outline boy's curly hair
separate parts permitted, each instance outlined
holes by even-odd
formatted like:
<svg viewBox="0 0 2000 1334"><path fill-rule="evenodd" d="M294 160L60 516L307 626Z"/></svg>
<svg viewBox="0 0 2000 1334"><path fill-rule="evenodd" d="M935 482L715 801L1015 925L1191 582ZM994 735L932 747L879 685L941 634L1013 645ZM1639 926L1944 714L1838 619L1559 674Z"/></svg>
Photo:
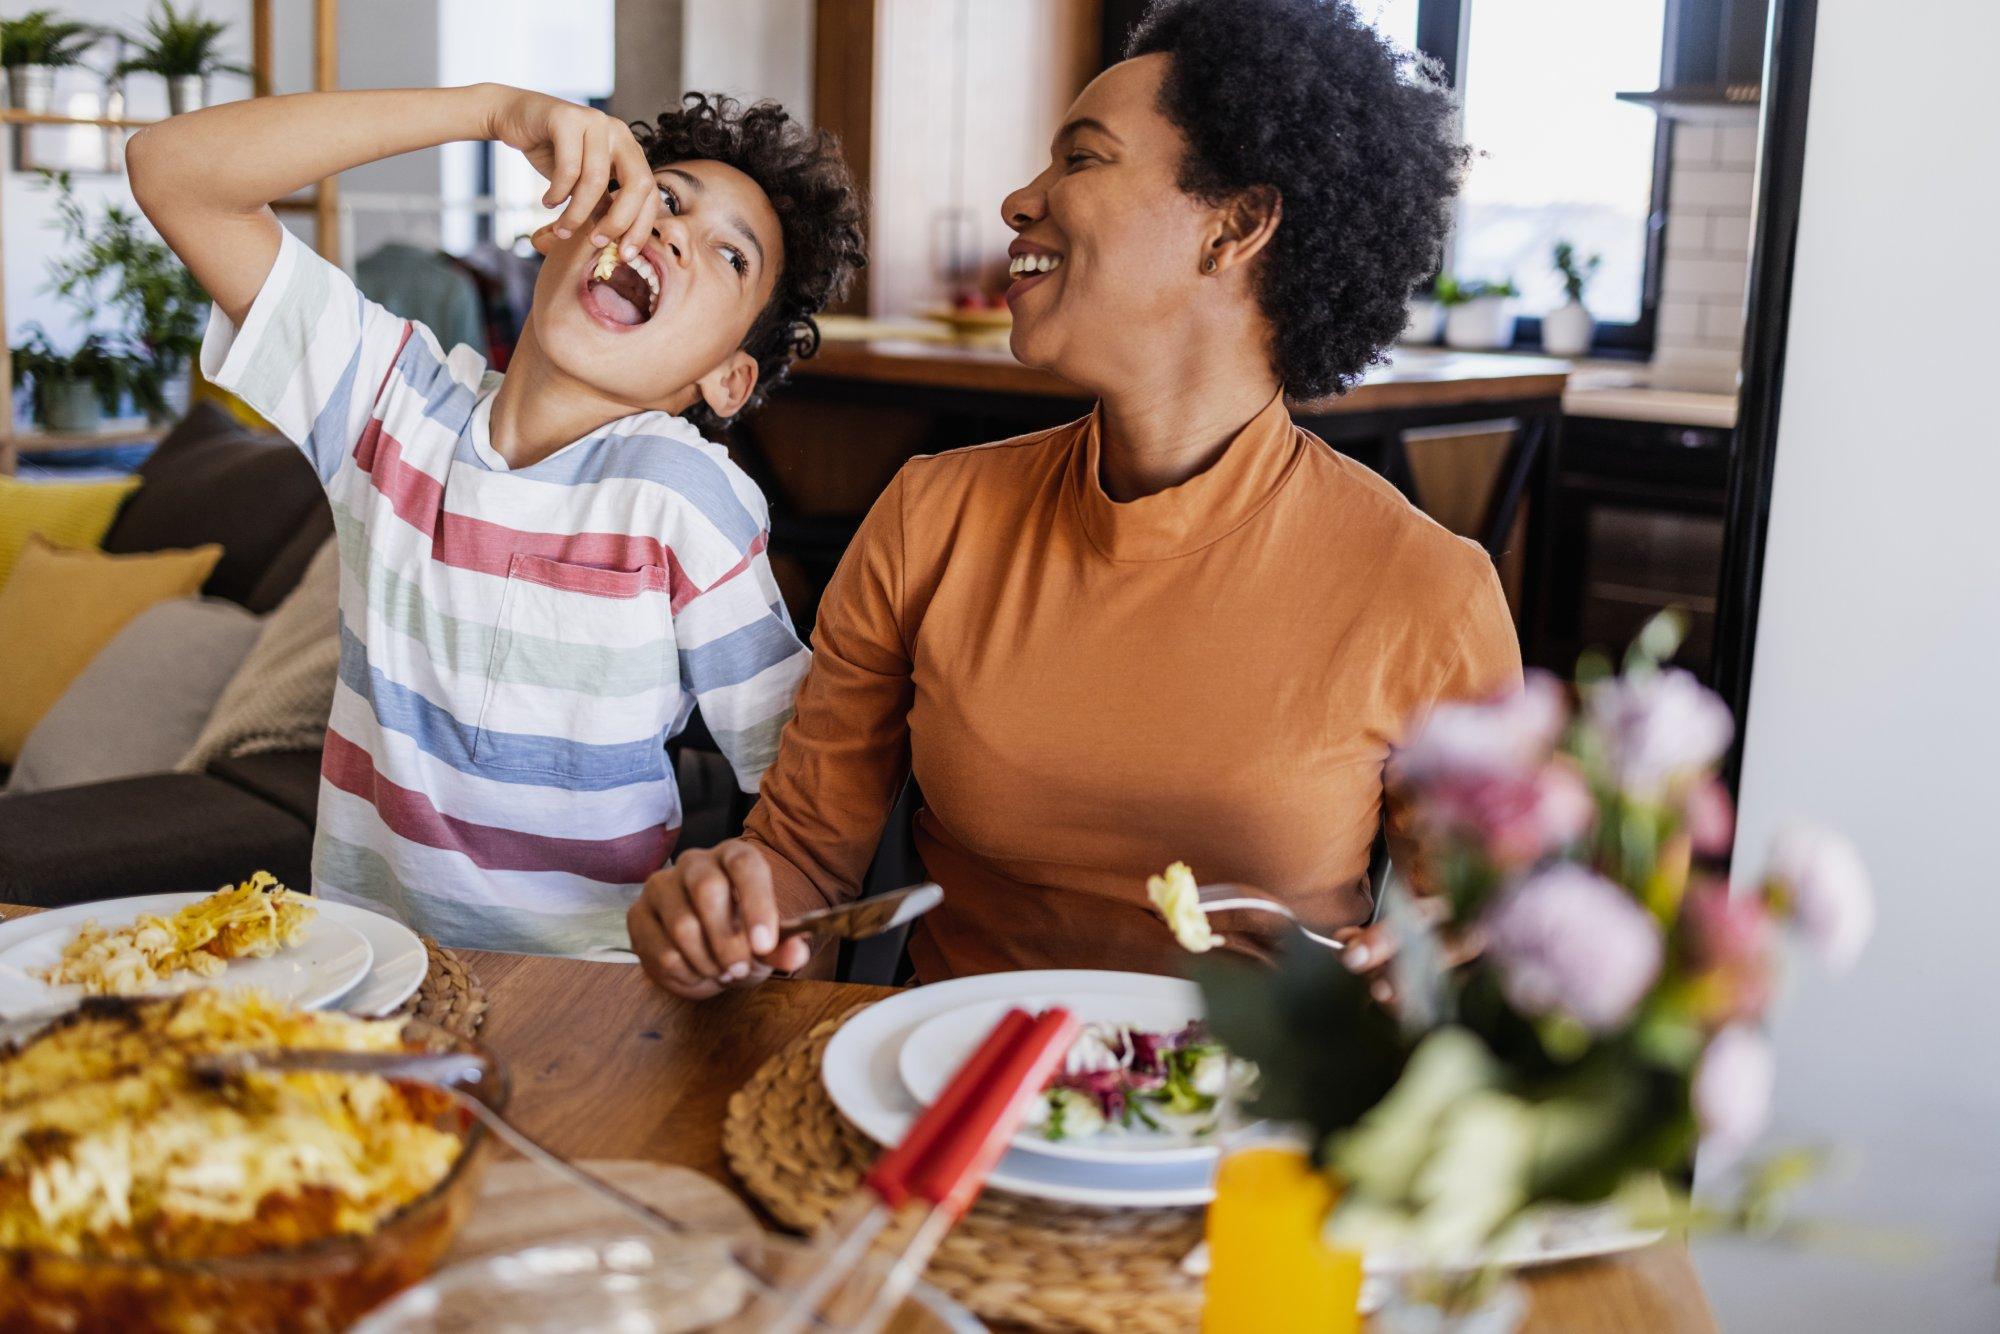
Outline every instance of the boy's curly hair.
<svg viewBox="0 0 2000 1334"><path fill-rule="evenodd" d="M1350 388L1402 330L1412 289L1431 273L1441 253L1468 153L1456 134L1454 98L1430 62L1389 45L1348 0L1155 0L1130 38L1126 55L1169 54L1160 107L1188 141L1179 183L1188 194L1215 204L1257 187L1274 188L1282 198L1282 216L1258 274L1259 303L1272 330L1272 362L1290 395L1307 400Z"/></svg>
<svg viewBox="0 0 2000 1334"><path fill-rule="evenodd" d="M688 160L714 160L738 169L755 181L767 196L781 224L783 258L770 299L740 344L759 364L758 384L743 410L755 408L786 377L792 360L815 355L821 338L814 315L846 293L854 271L866 264L862 201L833 134L804 127L775 102L761 101L746 108L723 95L689 92L679 108L660 114L652 125L637 121L631 127L654 169ZM724 423L699 399L684 415L705 433Z"/></svg>

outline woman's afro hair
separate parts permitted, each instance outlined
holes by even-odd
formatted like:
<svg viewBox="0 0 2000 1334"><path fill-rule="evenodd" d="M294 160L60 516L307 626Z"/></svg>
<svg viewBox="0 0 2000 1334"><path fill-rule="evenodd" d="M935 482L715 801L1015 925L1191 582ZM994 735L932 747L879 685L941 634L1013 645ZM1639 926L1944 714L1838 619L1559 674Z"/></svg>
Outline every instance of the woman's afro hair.
<svg viewBox="0 0 2000 1334"><path fill-rule="evenodd" d="M772 295L740 346L759 364L758 383L744 410L756 407L784 379L793 360L813 356L821 340L814 316L846 293L854 272L865 264L862 201L833 135L806 128L775 103L766 101L745 107L722 95L687 93L680 108L660 114L653 124L635 123L632 128L654 169L689 160L714 160L736 168L756 182L768 198L781 224L783 257ZM704 432L721 424L700 400L684 415Z"/></svg>
<svg viewBox="0 0 2000 1334"><path fill-rule="evenodd" d="M1164 53L1172 59L1161 93L1162 109L1188 142L1179 184L1194 197L1216 205L1256 189L1276 190L1282 202L1281 224L1260 258L1259 301L1271 328L1271 358L1289 394L1304 400L1351 388L1405 324L1407 299L1438 263L1468 155L1457 134L1455 101L1429 61L1391 45L1360 17L1350 0L1155 0L1130 37L1127 57Z"/></svg>

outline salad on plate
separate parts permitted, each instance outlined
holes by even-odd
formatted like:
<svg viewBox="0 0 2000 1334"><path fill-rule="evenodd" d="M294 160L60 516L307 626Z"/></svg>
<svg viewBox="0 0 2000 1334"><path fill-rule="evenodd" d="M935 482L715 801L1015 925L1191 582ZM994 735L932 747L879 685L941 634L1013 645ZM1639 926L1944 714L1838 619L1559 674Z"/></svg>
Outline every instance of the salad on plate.
<svg viewBox="0 0 2000 1334"><path fill-rule="evenodd" d="M1087 1023L1070 1050L1061 1069L1029 1113L1028 1128L1049 1141L1076 1141L1107 1133L1154 1131L1199 1138L1215 1131L1224 1094L1246 1095L1257 1074L1254 1064L1233 1057L1210 1035L1204 1021L1196 1020L1174 1031L1158 1031L1127 1024Z"/></svg>

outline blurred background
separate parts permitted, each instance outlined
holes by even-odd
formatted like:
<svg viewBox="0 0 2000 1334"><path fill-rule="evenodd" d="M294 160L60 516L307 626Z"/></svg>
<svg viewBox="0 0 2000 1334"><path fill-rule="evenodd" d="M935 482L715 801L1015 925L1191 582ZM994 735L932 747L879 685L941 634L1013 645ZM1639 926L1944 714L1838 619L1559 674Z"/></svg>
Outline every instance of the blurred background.
<svg viewBox="0 0 2000 1334"><path fill-rule="evenodd" d="M870 197L870 264L852 299L827 323L828 352L728 442L774 502L773 553L790 602L804 625L857 519L906 456L1052 425L1088 410L1075 389L1015 365L1005 351L1003 195L1039 171L1063 108L1120 50L1141 0L485 0L214 0L178 13L211 23L204 76L155 73L152 0L81 0L46 8L8 1L0 13L94 25L68 64L10 84L11 157L4 198L5 315L10 347L42 330L48 351L68 355L90 332L125 338L117 308L65 299L49 278L81 242L58 227L59 193L37 172L66 171L85 214L127 204L117 151L129 127L188 103L271 91L508 81L641 120L692 88L777 101L839 136ZM1531 660L1566 668L1586 646L1621 644L1662 605L1689 613L1688 665L1707 670L1721 560L1723 503L1742 342L1764 5L1741 0L1361 0L1387 40L1430 56L1463 93L1465 134L1476 150L1453 236L1388 368L1345 400L1299 413L1322 436L1385 474L1447 526L1485 542L1501 565ZM350 270L376 299L506 363L535 263L520 238L545 219L539 178L515 152L464 143L354 170L284 212L287 224ZM46 420L31 375L16 375L15 421L0 452L28 473L133 468L187 393L184 369L159 366L166 404L139 420L133 395L84 420ZM49 382L89 369L53 364Z"/></svg>

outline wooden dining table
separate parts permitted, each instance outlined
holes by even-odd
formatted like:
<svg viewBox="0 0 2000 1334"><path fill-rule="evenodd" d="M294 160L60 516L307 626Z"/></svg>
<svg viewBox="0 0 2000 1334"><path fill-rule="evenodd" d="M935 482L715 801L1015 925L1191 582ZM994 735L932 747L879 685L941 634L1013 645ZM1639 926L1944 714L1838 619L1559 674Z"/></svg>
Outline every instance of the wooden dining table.
<svg viewBox="0 0 2000 1334"><path fill-rule="evenodd" d="M576 1158L644 1158L690 1167L739 1190L724 1161L720 1136L728 1099L767 1059L822 1021L894 992L884 988L803 980L777 981L695 1005L656 990L635 966L459 951L485 987L490 1005L480 1039L508 1064L515 1081L511 1110L523 1128L559 1151ZM1717 1329L1684 1244L1670 1240L1624 1256L1546 1268L1522 1275L1531 1302L1526 1332L1573 1334L1619 1331L1678 1334Z"/></svg>
<svg viewBox="0 0 2000 1334"><path fill-rule="evenodd" d="M693 1005L655 989L637 967L626 964L455 950L483 986L489 1006L479 1037L506 1065L514 1085L508 1113L526 1132L571 1159L642 1159L690 1168L740 1192L723 1158L722 1130L728 1099L764 1062L824 1020L895 992L887 988L806 980L781 980ZM1621 1256L1539 1269L1521 1275L1531 1304L1525 1332L1691 1334L1717 1329L1682 1241L1670 1240ZM31 911L0 904L0 919Z"/></svg>

